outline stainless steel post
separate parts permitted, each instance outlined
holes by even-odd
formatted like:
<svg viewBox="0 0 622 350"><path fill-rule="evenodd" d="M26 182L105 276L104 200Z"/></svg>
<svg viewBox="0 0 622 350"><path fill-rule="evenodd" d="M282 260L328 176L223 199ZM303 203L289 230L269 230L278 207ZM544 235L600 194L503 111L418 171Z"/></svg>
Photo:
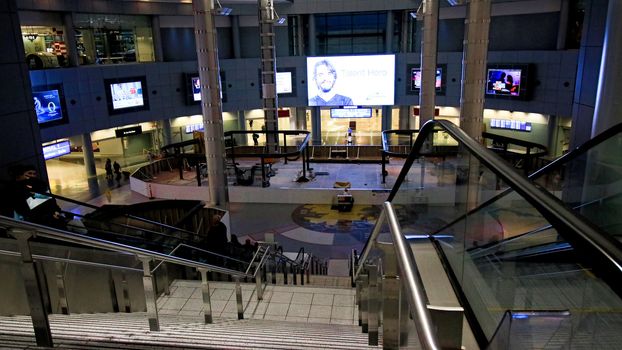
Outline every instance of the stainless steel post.
<svg viewBox="0 0 622 350"><path fill-rule="evenodd" d="M383 349L395 349L399 348L400 342L400 317L405 316L400 314L400 280L398 276L398 271L397 258L393 243L377 242L378 246L382 251L384 256L382 260L383 266L382 286L383 290L382 297L383 298L382 307L383 320L382 323L383 345Z"/></svg>
<svg viewBox="0 0 622 350"><path fill-rule="evenodd" d="M200 273L201 277L202 297L204 305L204 320L207 325L213 323L211 303L210 290L207 275L208 269L199 268L198 270Z"/></svg>
<svg viewBox="0 0 622 350"><path fill-rule="evenodd" d="M378 301L379 297L378 292L378 265L368 265L369 280L368 295L368 344L374 346L378 345L378 330L379 326L378 313Z"/></svg>
<svg viewBox="0 0 622 350"><path fill-rule="evenodd" d="M60 308L61 308L61 313L67 315L69 314L68 307L68 303L66 293L65 281L64 276L64 268L67 263L55 262L56 278L56 283L58 291Z"/></svg>
<svg viewBox="0 0 622 350"><path fill-rule="evenodd" d="M263 299L263 289L261 277L261 271L257 271L255 276L256 284L257 297L258 301Z"/></svg>
<svg viewBox="0 0 622 350"><path fill-rule="evenodd" d="M30 314L32 321L37 345L44 347L53 347L52 337L47 313L44 302L43 289L39 280L37 267L34 263L30 249L29 240L36 233L28 231L16 229L9 229L10 234L17 239L22 261L21 266L21 271L25 287L30 310Z"/></svg>
<svg viewBox="0 0 622 350"><path fill-rule="evenodd" d="M242 291L240 283L240 278L236 276L235 278L234 276L235 286L236 297L237 309L238 319L240 320L244 319L244 311L242 295Z"/></svg>
<svg viewBox="0 0 622 350"><path fill-rule="evenodd" d="M148 257L139 257L139 260L141 260L143 267L143 284L145 296L147 311L149 326L151 331L160 331L159 323L159 319L157 307L157 303L154 289L155 285L153 277L151 273L151 264L152 258Z"/></svg>
<svg viewBox="0 0 622 350"><path fill-rule="evenodd" d="M361 324L363 334L368 332L369 319L368 318L368 309L369 303L368 305L369 291L369 276L365 273L361 273L359 277L361 281L361 298L360 302L359 309L361 313Z"/></svg>

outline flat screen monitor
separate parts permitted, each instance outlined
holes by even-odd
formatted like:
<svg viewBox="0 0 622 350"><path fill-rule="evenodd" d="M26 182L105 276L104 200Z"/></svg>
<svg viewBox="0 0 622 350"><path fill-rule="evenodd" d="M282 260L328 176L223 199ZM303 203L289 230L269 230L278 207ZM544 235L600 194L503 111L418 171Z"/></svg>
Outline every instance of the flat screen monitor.
<svg viewBox="0 0 622 350"><path fill-rule="evenodd" d="M135 77L131 78L106 79L105 82L108 104L109 114L116 114L149 109L148 100L148 91L145 77Z"/></svg>
<svg viewBox="0 0 622 350"><path fill-rule="evenodd" d="M61 85L50 85L46 86L41 86L33 88L32 94L33 96L33 104L38 123L41 127L45 127L64 123L68 122L67 113L62 87Z"/></svg>
<svg viewBox="0 0 622 350"><path fill-rule="evenodd" d="M292 85L292 72L287 71L285 72L276 72L276 88L277 94L289 94L293 92Z"/></svg>
<svg viewBox="0 0 622 350"><path fill-rule="evenodd" d="M195 104L199 103L202 99L201 94L201 82L198 73L185 73L184 78L186 82L185 84L188 85L189 83L188 92L187 104ZM219 85L220 83L220 96L222 102L226 102L225 94L223 88L225 86L224 81L225 80L223 71L221 71Z"/></svg>
<svg viewBox="0 0 622 350"><path fill-rule="evenodd" d="M330 117L333 118L371 118L372 114L372 108L349 108L330 108Z"/></svg>
<svg viewBox="0 0 622 350"><path fill-rule="evenodd" d="M368 106L393 105L395 92L395 55L366 55L358 56L307 57L307 78L308 106L345 106L349 105Z"/></svg>
<svg viewBox="0 0 622 350"><path fill-rule="evenodd" d="M528 90L528 65L498 65L494 66L488 66L487 75L486 95L490 96L511 98L520 99L527 99Z"/></svg>
<svg viewBox="0 0 622 350"><path fill-rule="evenodd" d="M419 68L411 68L411 91L416 91L420 90L421 86L421 69ZM442 86L442 68L437 68L436 71L436 75L435 86L436 90L440 90Z"/></svg>
<svg viewBox="0 0 622 350"><path fill-rule="evenodd" d="M71 153L71 148L70 141L66 140L42 146L43 150L44 159L46 160L62 156Z"/></svg>

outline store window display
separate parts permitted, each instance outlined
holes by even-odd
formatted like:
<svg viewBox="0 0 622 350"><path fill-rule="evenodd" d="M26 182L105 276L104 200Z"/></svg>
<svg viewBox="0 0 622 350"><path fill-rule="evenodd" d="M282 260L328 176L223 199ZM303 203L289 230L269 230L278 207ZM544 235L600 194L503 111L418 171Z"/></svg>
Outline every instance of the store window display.
<svg viewBox="0 0 622 350"><path fill-rule="evenodd" d="M107 16L91 14L76 14L74 19L76 43L79 58L82 65L93 64L111 64L141 62L154 62L153 40L150 22L147 16Z"/></svg>
<svg viewBox="0 0 622 350"><path fill-rule="evenodd" d="M22 26L21 29L26 61L30 69L39 69L61 67L67 65L67 54L66 36L63 28L52 27L48 26Z"/></svg>

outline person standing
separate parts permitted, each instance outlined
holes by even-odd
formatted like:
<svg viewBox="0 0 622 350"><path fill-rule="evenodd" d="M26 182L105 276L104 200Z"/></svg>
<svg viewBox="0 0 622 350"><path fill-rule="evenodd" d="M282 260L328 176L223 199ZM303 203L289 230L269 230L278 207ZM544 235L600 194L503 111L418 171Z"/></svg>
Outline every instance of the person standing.
<svg viewBox="0 0 622 350"><path fill-rule="evenodd" d="M119 163L115 161L113 165L115 176L117 181L120 182L121 178L121 167Z"/></svg>
<svg viewBox="0 0 622 350"><path fill-rule="evenodd" d="M227 246L228 242L227 237L227 228L225 224L221 222L222 218L219 214L215 214L212 220L212 224L208 231L206 239L206 250L218 254L223 255L227 254ZM215 263L222 264L223 258L218 257L209 260Z"/></svg>
<svg viewBox="0 0 622 350"><path fill-rule="evenodd" d="M111 180L113 177L113 170L111 160L108 158L105 163L106 178L107 180Z"/></svg>

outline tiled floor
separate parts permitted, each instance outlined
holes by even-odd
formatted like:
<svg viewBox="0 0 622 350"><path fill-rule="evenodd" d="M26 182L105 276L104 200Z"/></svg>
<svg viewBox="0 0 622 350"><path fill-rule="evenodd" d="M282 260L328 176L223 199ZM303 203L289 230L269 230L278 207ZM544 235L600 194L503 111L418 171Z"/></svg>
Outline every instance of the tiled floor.
<svg viewBox="0 0 622 350"><path fill-rule="evenodd" d="M241 284L244 310L244 318L330 324L337 324L354 325L358 323L358 309L355 305L355 290L351 288L327 288L303 286L268 285L264 291L263 300L258 301L255 292L255 284ZM158 302L158 310L160 314L197 317L202 319L204 314L205 306L203 302L200 282L194 281L177 281L172 282L170 295L159 297ZM209 282L212 314L215 319L237 319L237 304L235 292L235 284L226 282Z"/></svg>

